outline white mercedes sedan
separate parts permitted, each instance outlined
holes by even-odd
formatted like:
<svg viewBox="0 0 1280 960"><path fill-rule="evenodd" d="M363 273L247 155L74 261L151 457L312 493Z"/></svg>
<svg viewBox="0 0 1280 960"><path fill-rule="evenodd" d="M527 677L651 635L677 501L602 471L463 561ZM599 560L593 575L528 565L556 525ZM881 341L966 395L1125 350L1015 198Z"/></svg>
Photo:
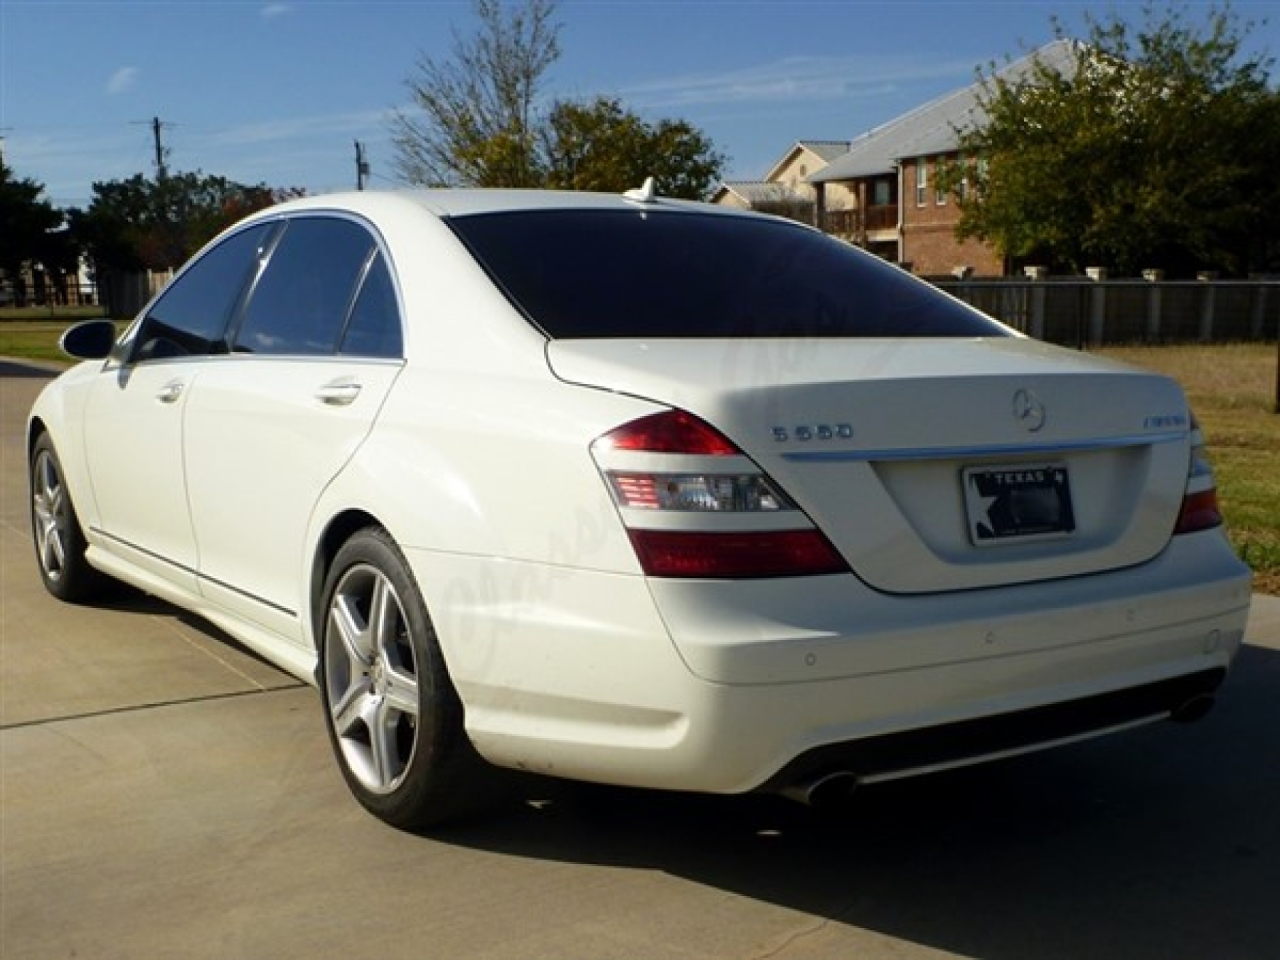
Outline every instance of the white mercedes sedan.
<svg viewBox="0 0 1280 960"><path fill-rule="evenodd" d="M771 791L804 796L1006 756L1207 709L1243 639L1251 578L1226 541L1200 434L1180 388L1169 379L1028 339L859 249L787 220L664 199L643 188L620 196L508 191L365 193L300 199L249 217L204 248L117 338L105 320L70 330L63 347L83 361L50 384L31 410L28 439L33 533L41 578L55 598L83 603L114 578L196 613L318 689L337 760L356 799L394 826L417 830L482 806L493 767L620 785L720 793Z"/></svg>

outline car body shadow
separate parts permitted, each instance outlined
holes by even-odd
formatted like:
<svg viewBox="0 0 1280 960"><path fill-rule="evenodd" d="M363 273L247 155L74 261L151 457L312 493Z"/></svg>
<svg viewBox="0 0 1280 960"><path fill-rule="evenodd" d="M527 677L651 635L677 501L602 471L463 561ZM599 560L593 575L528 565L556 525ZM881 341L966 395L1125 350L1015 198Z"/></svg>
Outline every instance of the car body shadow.
<svg viewBox="0 0 1280 960"><path fill-rule="evenodd" d="M0 378L43 379L52 379L66 367L33 361L28 363L0 359Z"/></svg>
<svg viewBox="0 0 1280 960"><path fill-rule="evenodd" d="M1280 736L1280 652L1247 645L1215 711L1197 725L1159 724L1101 740L998 763L866 788L830 809L813 810L780 798L690 796L534 781L523 784L522 803L507 814L433 834L433 840L519 857L661 871L690 881L937 949L981 957L1179 956L1274 957L1280 936Z"/></svg>
<svg viewBox="0 0 1280 960"><path fill-rule="evenodd" d="M155 616L170 619L209 644L223 646L253 660L285 677L290 676L276 664L236 638L202 617L122 581L110 580L104 585L102 595L92 600L92 606L108 610L145 616Z"/></svg>

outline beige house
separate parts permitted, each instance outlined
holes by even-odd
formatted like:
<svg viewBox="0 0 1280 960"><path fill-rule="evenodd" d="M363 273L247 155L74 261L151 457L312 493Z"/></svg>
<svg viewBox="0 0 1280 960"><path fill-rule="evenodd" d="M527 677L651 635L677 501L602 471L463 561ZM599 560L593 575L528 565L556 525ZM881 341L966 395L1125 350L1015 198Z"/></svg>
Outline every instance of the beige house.
<svg viewBox="0 0 1280 960"><path fill-rule="evenodd" d="M980 84L976 83L925 104L846 143L835 141L804 141L796 143L759 183L724 183L712 198L716 202L777 212L779 203L794 203L808 215L796 217L907 267L919 275L938 276L964 274L995 277L1004 273L1004 263L996 251L985 243L956 240L955 230L960 214L955 197L936 188L938 166L957 159L961 131L985 121L979 100ZM1067 75L1075 68L1074 42L1059 39L998 72L1005 80L1028 76L1035 60Z"/></svg>
<svg viewBox="0 0 1280 960"><path fill-rule="evenodd" d="M808 223L815 223L817 188L808 179L850 149L850 141L808 141L797 141L760 181L723 181L711 198L711 202L743 209L751 209L783 215ZM827 197L828 204L852 204L852 198L838 188Z"/></svg>

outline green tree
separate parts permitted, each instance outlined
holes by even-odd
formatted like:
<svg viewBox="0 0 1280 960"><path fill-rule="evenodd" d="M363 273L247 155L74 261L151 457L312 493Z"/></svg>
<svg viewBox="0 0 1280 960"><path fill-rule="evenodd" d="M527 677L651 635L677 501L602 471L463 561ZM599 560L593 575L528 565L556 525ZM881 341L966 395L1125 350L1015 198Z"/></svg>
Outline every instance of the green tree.
<svg viewBox="0 0 1280 960"><path fill-rule="evenodd" d="M75 269L76 254L62 228L64 215L43 197L45 185L28 178L18 179L8 166L0 160L0 243L0 278L14 285L14 291L20 301L26 299L26 271L53 274L56 279Z"/></svg>
<svg viewBox="0 0 1280 960"><path fill-rule="evenodd" d="M274 190L264 185L248 186L220 177L197 172L174 174L150 180L140 174L124 180L93 183L93 199L86 211L72 210L72 229L92 256L98 270L160 270L177 268L217 233L252 212L299 193L295 190Z"/></svg>
<svg viewBox="0 0 1280 960"><path fill-rule="evenodd" d="M941 182L955 190L963 177L975 187L957 197L962 213L958 234L993 242L1004 255L1022 261L1036 260L1078 272L1088 265L1105 265L1120 273L1133 273L1150 266L1177 272L1211 268L1237 273L1247 272L1267 245L1257 231L1276 236L1278 199L1273 170L1277 146L1277 93L1268 86L1268 60L1244 55L1241 25L1229 6L1209 8L1202 23L1190 23L1183 10L1145 5L1143 25L1135 28L1115 14L1102 21L1086 16L1088 41L1074 43L1074 68L1060 71L1037 59L1028 73L1015 76L992 67L981 75L984 122L961 133L961 155L979 160L951 165ZM1060 23L1054 22L1058 40L1068 39Z"/></svg>
<svg viewBox="0 0 1280 960"><path fill-rule="evenodd" d="M523 5L504 8L500 0L475 0L474 8L480 29L470 37L454 32L451 59L421 58L415 76L407 82L417 111L398 111L392 121L396 171L408 182L433 186L530 187L541 185L543 175L538 157L535 109L540 85L547 70L559 56L558 26L553 20L553 0L529 0Z"/></svg>
<svg viewBox="0 0 1280 960"><path fill-rule="evenodd" d="M559 102L553 107L543 132L542 148L546 170L545 187L615 193L639 185L649 176L654 177L664 195L692 199L704 198L719 178L725 160L702 133L685 121L665 119L650 125L615 98L599 97L587 103Z"/></svg>
<svg viewBox="0 0 1280 960"><path fill-rule="evenodd" d="M473 0L478 29L474 35L454 34L450 57L441 59L422 58L408 83L415 108L397 113L392 120L396 172L407 183L429 186L546 187L614 191L636 186L648 176L655 177L662 194L684 197L704 197L719 176L724 161L703 133L683 120L644 121L615 98L598 97L580 102L561 101L540 109L545 76L560 54L554 0L526 0L521 4L503 4L497 0Z"/></svg>

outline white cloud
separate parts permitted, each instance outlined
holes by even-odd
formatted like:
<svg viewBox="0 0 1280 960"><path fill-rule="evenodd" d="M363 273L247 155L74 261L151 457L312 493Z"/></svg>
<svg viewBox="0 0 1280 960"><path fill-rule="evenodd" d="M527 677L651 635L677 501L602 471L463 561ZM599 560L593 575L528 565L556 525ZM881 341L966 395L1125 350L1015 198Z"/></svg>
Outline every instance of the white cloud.
<svg viewBox="0 0 1280 960"><path fill-rule="evenodd" d="M386 126L390 111L380 110L365 112L290 118L240 125L207 135L204 139L207 144L220 147L235 146L247 146L294 141L317 137L350 138L368 135Z"/></svg>
<svg viewBox="0 0 1280 960"><path fill-rule="evenodd" d="M279 2L273 2L265 5L260 11L262 19L274 19L285 15L291 12L293 8L290 4Z"/></svg>
<svg viewBox="0 0 1280 960"><path fill-rule="evenodd" d="M801 56L713 74L691 74L625 86L626 97L654 107L761 102L781 102L849 99L883 92L903 84L955 77L957 88L972 81L973 62L922 61L917 59Z"/></svg>
<svg viewBox="0 0 1280 960"><path fill-rule="evenodd" d="M109 95L117 95L129 92L135 87L140 73L138 68L130 66L118 68L108 80L106 90Z"/></svg>

